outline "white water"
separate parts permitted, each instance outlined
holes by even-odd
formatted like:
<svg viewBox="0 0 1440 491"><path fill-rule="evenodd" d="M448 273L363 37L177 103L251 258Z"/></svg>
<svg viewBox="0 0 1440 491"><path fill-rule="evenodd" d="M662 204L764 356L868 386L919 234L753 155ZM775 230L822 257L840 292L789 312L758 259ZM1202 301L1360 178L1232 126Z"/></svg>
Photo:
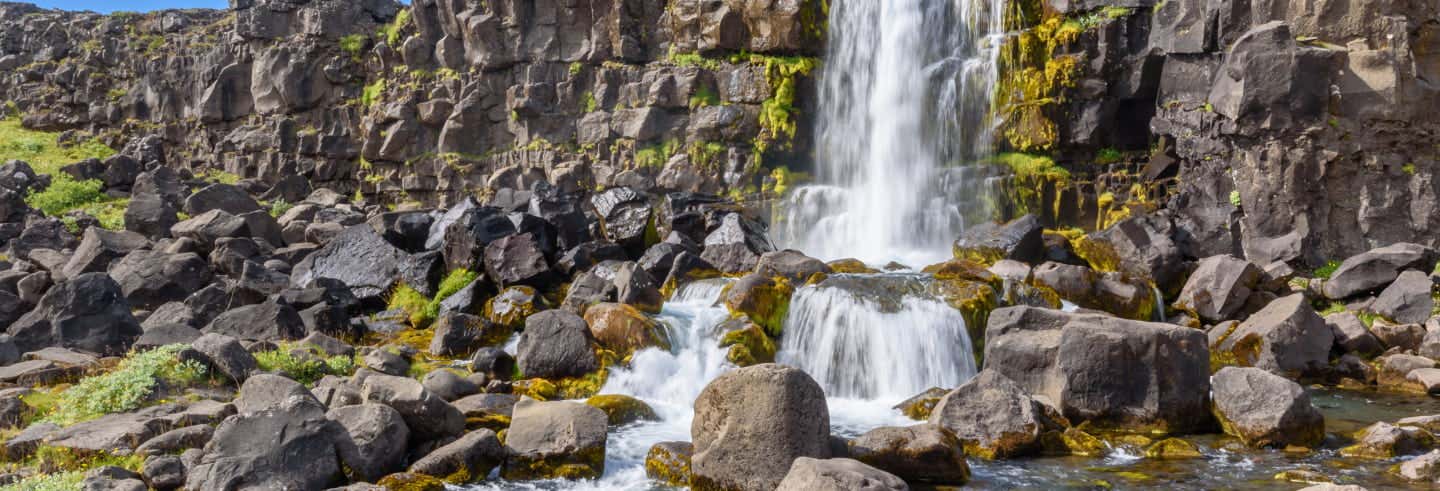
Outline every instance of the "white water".
<svg viewBox="0 0 1440 491"><path fill-rule="evenodd" d="M964 228L964 217L975 206L982 183L964 173L948 172L946 166L987 154L991 123L988 116L1003 28L1003 4L998 0L875 0L835 2L830 11L830 39L821 77L817 164L818 186L796 190L787 201L779 227L781 243L824 259L855 257L875 265L894 260L922 265L945 257L948 246Z"/></svg>

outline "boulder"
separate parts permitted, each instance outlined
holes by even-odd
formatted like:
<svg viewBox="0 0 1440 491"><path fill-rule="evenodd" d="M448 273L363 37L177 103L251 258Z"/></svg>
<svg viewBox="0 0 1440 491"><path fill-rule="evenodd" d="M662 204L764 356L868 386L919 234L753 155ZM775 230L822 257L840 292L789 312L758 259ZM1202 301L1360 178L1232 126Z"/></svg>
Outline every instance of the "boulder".
<svg viewBox="0 0 1440 491"><path fill-rule="evenodd" d="M389 243L367 226L354 226L346 229L332 240L294 266L291 275L291 284L297 288L309 288L315 286L323 279L333 279L345 284L356 298L377 300L390 291L400 274L400 269L407 256L404 252Z"/></svg>
<svg viewBox="0 0 1440 491"><path fill-rule="evenodd" d="M149 439L134 450L135 455L147 456L178 453L193 448L200 448L212 438L214 429L211 425L200 424L174 429Z"/></svg>
<svg viewBox="0 0 1440 491"><path fill-rule="evenodd" d="M1409 243L1398 243L1365 252L1346 259L1330 276L1323 284L1322 291L1327 298L1337 300L1346 298L1359 294L1378 290L1393 282L1404 270L1411 269L1430 272L1434 269L1437 257L1435 251L1421 245Z"/></svg>
<svg viewBox="0 0 1440 491"><path fill-rule="evenodd" d="M1138 320L1152 320L1155 314L1156 306L1155 292L1150 286L1127 278L1118 273L1100 273L1085 267L1052 262L1047 262L1033 269L1033 280L1036 285L1054 290L1061 298L1068 300L1083 308L1109 312L1122 317Z"/></svg>
<svg viewBox="0 0 1440 491"><path fill-rule="evenodd" d="M224 312L214 319L203 331L209 333L218 333L244 340L261 341L277 341L297 340L306 336L305 323L296 310L290 306L273 300L268 300L262 303L244 306Z"/></svg>
<svg viewBox="0 0 1440 491"><path fill-rule="evenodd" d="M249 378L250 374L259 368L256 360L250 352L244 349L238 340L232 337L216 333L206 333L190 344L194 354L188 354L182 355L188 358L192 356L199 361L237 384L242 384Z"/></svg>
<svg viewBox="0 0 1440 491"><path fill-rule="evenodd" d="M689 442L671 442L658 442L651 447L646 456L644 465L647 477L666 485L678 487L684 487L689 485L691 478L691 456L693 449Z"/></svg>
<svg viewBox="0 0 1440 491"><path fill-rule="evenodd" d="M1372 324L1370 330L1380 343L1389 348L1396 348L1408 352L1416 350L1421 346L1427 333L1426 329L1418 324L1397 324L1381 319L1375 319Z"/></svg>
<svg viewBox="0 0 1440 491"><path fill-rule="evenodd" d="M1237 318L1262 279L1263 273L1260 268L1247 261L1226 255L1208 257L1200 261L1196 269L1190 276L1175 303L1177 309L1192 312L1204 322L1214 323Z"/></svg>
<svg viewBox="0 0 1440 491"><path fill-rule="evenodd" d="M1434 437L1427 430L1417 427L1393 425L1385 422L1377 422L1361 430L1354 435L1356 443L1350 446L1342 448L1339 453L1344 456L1373 459L1389 459L1400 456L1420 454L1432 448L1435 444Z"/></svg>
<svg viewBox="0 0 1440 491"><path fill-rule="evenodd" d="M114 232L98 227L90 227L85 230L81 242L58 276L64 278L72 278L85 273L105 272L113 261L117 260L138 249L148 246L150 242L141 234L126 231Z"/></svg>
<svg viewBox="0 0 1440 491"><path fill-rule="evenodd" d="M801 370L774 364L762 364L726 372L708 384L695 401L695 416L690 430L695 451L691 460L693 472L692 486L702 489L767 490L776 488L789 472L791 463L799 457L827 458L830 454L829 436L830 420L823 389Z"/></svg>
<svg viewBox="0 0 1440 491"><path fill-rule="evenodd" d="M585 401L587 405L600 409L606 413L609 424L613 427L621 426L639 421L656 421L660 419L652 408L641 400L630 396L615 394L594 395Z"/></svg>
<svg viewBox="0 0 1440 491"><path fill-rule="evenodd" d="M220 183L216 183L203 188L186 198L184 205L184 210L188 215L197 216L213 210L218 210L237 216L250 212L263 210L259 204L242 189L236 186Z"/></svg>
<svg viewBox="0 0 1440 491"><path fill-rule="evenodd" d="M1181 286L1180 282L1186 270L1185 258L1179 247L1172 238L1175 232L1173 224L1166 217L1159 214L1146 214L1124 220L1104 230L1091 233L1078 243L1076 252L1098 270L1120 272L1131 278L1150 281L1168 295L1174 295Z"/></svg>
<svg viewBox="0 0 1440 491"><path fill-rule="evenodd" d="M1400 353L1396 353L1378 357L1373 364L1378 368L1377 383L1383 386L1399 387L1406 385L1408 381L1408 376L1413 370L1421 369L1436 368L1436 361L1425 357Z"/></svg>
<svg viewBox="0 0 1440 491"><path fill-rule="evenodd" d="M615 187L596 194L590 200L591 207L600 221L600 229L605 238L631 252L634 256L638 256L645 250L647 233L652 225L654 210L647 196L627 187Z"/></svg>
<svg viewBox="0 0 1440 491"><path fill-rule="evenodd" d="M244 219L220 210L213 210L177 223L170 228L170 235L176 238L184 238L192 240L201 245L203 249L208 249L217 241L223 238L246 237L250 234L248 223Z"/></svg>
<svg viewBox="0 0 1440 491"><path fill-rule="evenodd" d="M939 425L918 425L907 427L881 427L867 432L849 442L848 453L851 458L895 475L907 481L941 485L961 485L969 480L970 473L961 441L955 434Z"/></svg>
<svg viewBox="0 0 1440 491"><path fill-rule="evenodd" d="M204 259L195 253L169 254L157 251L138 250L111 264L108 272L120 286L125 298L136 308L154 309L170 302L182 301L211 282L213 273Z"/></svg>
<svg viewBox="0 0 1440 491"><path fill-rule="evenodd" d="M604 474L605 448L607 440L607 417L603 411L583 404L565 401L542 402L523 397L513 408L510 426L506 434L505 445L509 453L501 473L506 479L521 480L558 478L573 479L592 479Z"/></svg>
<svg viewBox="0 0 1440 491"><path fill-rule="evenodd" d="M600 366L592 346L593 342L589 328L584 319L573 313L558 309L538 313L525 320L525 328L519 341L516 359L521 372L526 377L552 378L581 376L597 370Z"/></svg>
<svg viewBox="0 0 1440 491"><path fill-rule="evenodd" d="M987 369L940 399L930 414L928 422L946 430L962 444L963 454L989 459L1001 459L1029 455L1038 451L1041 434L1057 425L1048 417L1044 406L1025 392L1024 388L1002 373L991 369Z"/></svg>
<svg viewBox="0 0 1440 491"><path fill-rule="evenodd" d="M969 227L954 244L953 251L955 257L990 265L1000 260L1013 260L1025 263L1039 263L1044 261L1045 247L1043 240L1043 226L1036 215L1028 214L1005 224L987 222Z"/></svg>
<svg viewBox="0 0 1440 491"><path fill-rule="evenodd" d="M1331 329L1313 309L1303 295L1296 294L1274 300L1239 325L1217 348L1243 366L1255 366L1281 375L1304 376L1318 375L1328 367L1329 351L1335 339Z"/></svg>
<svg viewBox="0 0 1440 491"><path fill-rule="evenodd" d="M512 376L517 365L515 359L502 349L498 348L483 348L476 351L471 360L471 369L474 373L487 375L491 380L509 380Z"/></svg>
<svg viewBox="0 0 1440 491"><path fill-rule="evenodd" d="M1348 311L1342 311L1325 316L1324 320L1330 328L1335 340L1335 344L1348 353L1353 353L1367 356L1377 354L1385 349L1379 341L1362 322L1355 313Z"/></svg>
<svg viewBox="0 0 1440 491"><path fill-rule="evenodd" d="M374 481L404 468L409 431L399 412L388 406L380 404L358 404L332 408L326 413L326 417L342 426L349 436L348 442L343 442L341 455L354 478L359 480Z"/></svg>
<svg viewBox="0 0 1440 491"><path fill-rule="evenodd" d="M59 284L47 291L35 308L11 324L6 332L12 337L15 345L22 352L34 351L48 346L59 346L113 356L123 355L142 333L140 325L131 313L131 308L118 284L105 273L86 273Z"/></svg>
<svg viewBox="0 0 1440 491"><path fill-rule="evenodd" d="M647 313L656 314L660 313L664 298L659 289L659 285L656 279L634 262L626 262L617 268L613 280L617 303L628 305Z"/></svg>
<svg viewBox="0 0 1440 491"><path fill-rule="evenodd" d="M533 287L545 291L559 282L559 276L550 266L543 251L533 234L523 233L505 237L489 243L484 250L484 263L487 277L503 288L520 285Z"/></svg>
<svg viewBox="0 0 1440 491"><path fill-rule="evenodd" d="M1311 405L1309 396L1299 384L1258 368L1226 367L1215 373L1211 381L1214 412L1226 433L1238 437L1249 446L1283 448L1289 446L1316 447L1324 438L1324 419L1320 411Z"/></svg>
<svg viewBox="0 0 1440 491"><path fill-rule="evenodd" d="M146 458L143 465L143 473L146 480L156 489L163 491L169 491L178 489L185 484L186 476L185 466L180 457L169 455L155 455Z"/></svg>
<svg viewBox="0 0 1440 491"><path fill-rule="evenodd" d="M818 274L830 274L834 272L831 267L817 259L809 257L798 251L788 249L762 254L756 266L755 273L767 277L785 277L793 284L804 284L811 278Z"/></svg>
<svg viewBox="0 0 1440 491"><path fill-rule="evenodd" d="M453 401L480 392L481 387L460 374L454 369L442 368L428 372L421 380L423 387L428 391L446 401Z"/></svg>
<svg viewBox="0 0 1440 491"><path fill-rule="evenodd" d="M462 435L464 428L464 417L459 410L436 395L425 389L421 383L411 378L378 374L370 374L361 383L361 397L365 402L383 404L395 409L401 415L410 431L413 439L425 441Z"/></svg>
<svg viewBox="0 0 1440 491"><path fill-rule="evenodd" d="M504 326L496 325L481 317L454 312L441 314L433 328L434 334L429 349L430 354L437 356L454 357L466 357L481 347L503 344L511 336L511 331Z"/></svg>
<svg viewBox="0 0 1440 491"><path fill-rule="evenodd" d="M728 274L740 274L753 271L758 263L762 254L774 251L774 247L766 236L763 225L743 217L737 213L731 213L722 218L719 225L705 237L703 251L700 258L722 272Z"/></svg>
<svg viewBox="0 0 1440 491"><path fill-rule="evenodd" d="M795 459L786 475L778 485L775 491L904 491L909 489L905 481L897 476L855 460L845 458L821 459L800 457Z"/></svg>
<svg viewBox="0 0 1440 491"><path fill-rule="evenodd" d="M784 322L788 314L791 297L795 288L783 277L770 277L752 273L728 285L724 290L722 302L733 315L743 315L764 329L770 336L778 338L781 334Z"/></svg>
<svg viewBox="0 0 1440 491"><path fill-rule="evenodd" d="M1388 319L1405 324L1419 324L1429 319L1436 305L1431 292L1434 286L1429 274L1415 270L1406 270L1398 275L1394 282L1387 286L1369 307L1370 310Z"/></svg>
<svg viewBox="0 0 1440 491"><path fill-rule="evenodd" d="M492 430L482 429L467 434L454 441L435 450L410 465L409 472L436 477L453 484L462 484L485 479L493 469L505 461L506 450Z"/></svg>
<svg viewBox="0 0 1440 491"><path fill-rule="evenodd" d="M1433 484L1440 483L1440 450L1433 450L1425 454L1415 457L1400 464L1397 470L1399 475L1406 480Z"/></svg>
<svg viewBox="0 0 1440 491"><path fill-rule="evenodd" d="M1078 314L1025 306L997 309L991 313L985 337L984 366L1009 377L1028 393L1046 397L1072 422L1130 429L1151 428L1180 433L1202 429L1212 425L1207 402L1210 363L1205 332L1168 324L1133 321L1096 314Z"/></svg>
<svg viewBox="0 0 1440 491"><path fill-rule="evenodd" d="M638 310L628 305L611 303L604 303L590 306L585 312L584 319L591 335L602 347L614 351L623 358L637 350L652 347L669 349L669 341L664 326L646 316Z"/></svg>
<svg viewBox="0 0 1440 491"><path fill-rule="evenodd" d="M254 411L246 411L225 420L216 429L213 438L206 444L202 455L189 470L185 488L197 490L240 489L323 489L341 482L340 444L349 438L344 428L325 417L324 407L312 398L291 397L278 404Z"/></svg>

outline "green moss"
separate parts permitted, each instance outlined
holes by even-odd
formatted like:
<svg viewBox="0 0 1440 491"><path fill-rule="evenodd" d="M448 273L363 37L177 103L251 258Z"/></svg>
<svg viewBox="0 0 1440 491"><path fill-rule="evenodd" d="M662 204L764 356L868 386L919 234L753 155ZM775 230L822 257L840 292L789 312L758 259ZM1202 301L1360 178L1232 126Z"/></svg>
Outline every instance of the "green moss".
<svg viewBox="0 0 1440 491"><path fill-rule="evenodd" d="M191 385L205 379L206 371L204 366L194 362L179 362L178 353L188 346L178 344L161 347L147 352L131 354L109 373L85 378L60 394L53 410L44 420L64 426L95 419L105 415L136 410L152 400L153 393L162 383L181 387Z"/></svg>
<svg viewBox="0 0 1440 491"><path fill-rule="evenodd" d="M1341 264L1339 261L1334 260L1330 260L1323 265L1312 272L1312 277L1320 279L1329 279L1339 268Z"/></svg>
<svg viewBox="0 0 1440 491"><path fill-rule="evenodd" d="M352 58L359 59L364 49L367 40L366 36L359 34L354 34L345 36L339 39L339 46L342 51L349 54Z"/></svg>
<svg viewBox="0 0 1440 491"><path fill-rule="evenodd" d="M367 108L371 107L376 103L380 101L386 88L386 82L383 78L377 80L371 84L364 87L362 93L360 101L362 107Z"/></svg>
<svg viewBox="0 0 1440 491"><path fill-rule="evenodd" d="M650 406L636 398L623 395L598 395L588 398L585 403L590 406L600 409L607 414L608 422L610 426L620 426L639 421L651 421L658 420L658 416Z"/></svg>
<svg viewBox="0 0 1440 491"><path fill-rule="evenodd" d="M1229 195L1229 201L1232 206L1238 207L1242 207L1242 199L1240 192L1237 190L1232 190Z"/></svg>
<svg viewBox="0 0 1440 491"><path fill-rule="evenodd" d="M720 104L719 96L709 86L701 83L689 100L689 107L693 110L702 107L715 106Z"/></svg>
<svg viewBox="0 0 1440 491"><path fill-rule="evenodd" d="M1155 459L1186 459L1203 457L1198 448L1195 444L1183 439L1177 438L1168 438L1150 445L1145 451L1145 457Z"/></svg>
<svg viewBox="0 0 1440 491"><path fill-rule="evenodd" d="M783 322L787 315L791 298L795 290L787 278L777 277L764 282L751 284L747 291L736 293L732 292L736 284L728 285L722 295L725 305L733 317L747 317L750 321L759 326L771 337L779 338L783 330Z"/></svg>
<svg viewBox="0 0 1440 491"><path fill-rule="evenodd" d="M697 67L713 71L717 71L721 69L721 62L718 60L707 58L697 53L683 53L677 52L672 49L668 56L668 61L676 66L683 67Z"/></svg>
<svg viewBox="0 0 1440 491"><path fill-rule="evenodd" d="M1124 158L1123 153L1117 149L1109 147L1098 150L1095 160L1095 163L1100 164L1111 164L1121 162Z"/></svg>
<svg viewBox="0 0 1440 491"><path fill-rule="evenodd" d="M392 23L381 28L377 35L386 41L387 45L394 49L398 50L402 32L406 26L408 26L411 20L411 11L408 9L402 9L397 15Z"/></svg>
<svg viewBox="0 0 1440 491"><path fill-rule="evenodd" d="M689 486L691 481L691 456L687 453L679 453L664 445L655 445L648 451L644 465L647 477L667 485L683 488Z"/></svg>
<svg viewBox="0 0 1440 491"><path fill-rule="evenodd" d="M798 131L798 111L794 106L796 101L798 78L808 75L821 64L817 58L797 57L753 57L752 63L758 60L763 62L768 83L772 91L771 97L762 103L760 118L761 133L755 142L756 154L763 154L773 145L777 144L782 148L789 148Z"/></svg>
<svg viewBox="0 0 1440 491"><path fill-rule="evenodd" d="M398 310L406 313L410 324L415 327L428 326L429 321L433 321L433 317L426 317L425 312L429 299L408 285L401 285L392 292L387 300L387 308L391 310Z"/></svg>
<svg viewBox="0 0 1440 491"><path fill-rule="evenodd" d="M598 104L593 92L587 92L582 95L581 102L586 113L596 112Z"/></svg>
<svg viewBox="0 0 1440 491"><path fill-rule="evenodd" d="M635 166L638 168L644 167L653 168L659 168L664 166L681 148L681 144L679 140L673 139L661 143L640 149L635 151Z"/></svg>
<svg viewBox="0 0 1440 491"><path fill-rule="evenodd" d="M211 168L205 170L198 175L203 181L217 183L232 185L236 184L241 180L240 176L233 173L227 172L221 169Z"/></svg>
<svg viewBox="0 0 1440 491"><path fill-rule="evenodd" d="M570 64L568 68L569 74L573 76L577 76L581 74L584 66L580 61L575 61Z"/></svg>
<svg viewBox="0 0 1440 491"><path fill-rule="evenodd" d="M720 342L722 348L728 347L727 360L736 365L743 367L757 364L774 362L777 349L775 342L757 325L750 323L745 328L735 330L725 333Z"/></svg>

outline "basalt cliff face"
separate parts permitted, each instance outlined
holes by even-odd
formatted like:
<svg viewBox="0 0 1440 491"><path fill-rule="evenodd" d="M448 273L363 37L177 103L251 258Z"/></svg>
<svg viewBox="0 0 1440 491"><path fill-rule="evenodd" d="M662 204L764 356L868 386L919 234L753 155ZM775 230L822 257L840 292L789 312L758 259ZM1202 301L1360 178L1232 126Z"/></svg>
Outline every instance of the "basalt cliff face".
<svg viewBox="0 0 1440 491"><path fill-rule="evenodd" d="M298 173L317 185L393 203L450 204L467 195L491 196L546 180L576 191L623 185L650 191L692 191L771 199L792 180L786 170L810 170L816 75L826 36L827 2L752 0L416 1L412 7L385 1L234 1L229 11L188 10L112 16L43 10L24 4L0 4L0 94L31 128L93 133L128 154L181 169L215 168L270 183ZM1233 252L1261 263L1288 259L1313 265L1399 240L1434 243L1440 218L1436 136L1440 93L1440 6L1424 1L1019 0L1004 3L1008 28L995 98L996 150L1044 155L1069 172L1015 173L1001 213L1039 212L1050 225L1100 229L1127 221L1175 240L1190 258Z"/></svg>

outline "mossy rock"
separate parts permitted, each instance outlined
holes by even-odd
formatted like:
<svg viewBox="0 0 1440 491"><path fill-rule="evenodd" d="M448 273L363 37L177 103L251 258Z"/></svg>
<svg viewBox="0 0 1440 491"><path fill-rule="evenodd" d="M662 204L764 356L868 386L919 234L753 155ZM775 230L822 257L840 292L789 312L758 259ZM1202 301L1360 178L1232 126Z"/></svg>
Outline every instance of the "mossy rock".
<svg viewBox="0 0 1440 491"><path fill-rule="evenodd" d="M1103 239L1088 235L1075 238L1070 242L1075 253L1091 265L1092 269L1102 272L1118 272L1122 261L1114 246Z"/></svg>
<svg viewBox="0 0 1440 491"><path fill-rule="evenodd" d="M511 422L511 418L502 414L486 414L478 416L467 417L465 426L467 431L474 431L482 429L488 429L498 433L508 428Z"/></svg>
<svg viewBox="0 0 1440 491"><path fill-rule="evenodd" d="M992 273L983 264L963 259L952 259L941 263L933 264L925 267L922 272L933 275L937 280L965 280L978 282L994 286L998 285L1000 281L999 277Z"/></svg>
<svg viewBox="0 0 1440 491"><path fill-rule="evenodd" d="M558 397L560 393L559 387L554 383L548 380L539 378L523 380L513 382L512 387L512 393L516 395L527 396L537 400L545 401L554 399Z"/></svg>
<svg viewBox="0 0 1440 491"><path fill-rule="evenodd" d="M1159 459L1183 459L1198 458L1202 456L1198 447L1193 443L1183 439L1177 438L1167 438L1153 444L1146 448L1145 452L1146 458Z"/></svg>
<svg viewBox="0 0 1440 491"><path fill-rule="evenodd" d="M1292 469L1277 473L1273 477L1274 480L1301 484L1329 484L1334 482L1333 479L1318 471L1311 469Z"/></svg>
<svg viewBox="0 0 1440 491"><path fill-rule="evenodd" d="M651 447L646 457L644 465L647 477L666 485L681 487L686 487L690 485L691 477L691 455L694 447L688 442L660 442Z"/></svg>
<svg viewBox="0 0 1440 491"><path fill-rule="evenodd" d="M598 394L601 387L603 387L608 377L608 368L603 368L584 376L559 379L554 381L559 399L585 399ZM608 367L610 363L602 362L602 366ZM602 361L605 356L601 356Z"/></svg>
<svg viewBox="0 0 1440 491"><path fill-rule="evenodd" d="M506 461L501 473L502 477L509 480L532 480L555 479L577 480L598 478L603 474L604 466L605 449L601 447L582 451L572 454L547 458L534 458L523 455L511 455Z"/></svg>
<svg viewBox="0 0 1440 491"><path fill-rule="evenodd" d="M412 473L396 473L383 478L376 484L388 491L445 491L446 488L444 482L437 478L427 475Z"/></svg>
<svg viewBox="0 0 1440 491"><path fill-rule="evenodd" d="M541 310L541 298L535 289L527 286L512 286L504 290L486 302L484 309L484 314L486 318L495 324L517 330L523 329L525 320L531 315Z"/></svg>
<svg viewBox="0 0 1440 491"><path fill-rule="evenodd" d="M598 408L605 412L610 426L619 426L639 421L655 421L659 419L654 410L646 403L636 398L630 396L614 394L592 396L585 401L587 405Z"/></svg>
<svg viewBox="0 0 1440 491"><path fill-rule="evenodd" d="M839 259L841 260L832 261L827 264L835 274L877 274L881 272L870 267L858 259Z"/></svg>
<svg viewBox="0 0 1440 491"><path fill-rule="evenodd" d="M927 421L936 405L949 391L941 388L935 387L901 402L894 407L907 417L919 421Z"/></svg>
<svg viewBox="0 0 1440 491"><path fill-rule="evenodd" d="M1071 427L1062 432L1053 432L1063 446L1066 455L1097 457L1105 455L1110 447L1102 440L1080 429Z"/></svg>
<svg viewBox="0 0 1440 491"><path fill-rule="evenodd" d="M778 348L774 341L769 337L761 327L745 319L732 319L721 326L722 330L737 324L741 327L729 329L721 339L720 344L721 348L728 347L727 360L736 365L742 367L774 362Z"/></svg>
<svg viewBox="0 0 1440 491"><path fill-rule="evenodd" d="M788 312L791 298L795 289L785 277L767 277L755 274L746 276L727 286L723 294L724 304L734 317L744 316L763 328L770 337L779 337L783 329L783 324Z"/></svg>
<svg viewBox="0 0 1440 491"><path fill-rule="evenodd" d="M965 321L977 364L983 363L984 335L990 313L998 307L999 297L996 290L991 284L974 280L960 279L938 279L928 288L952 307L960 311Z"/></svg>

